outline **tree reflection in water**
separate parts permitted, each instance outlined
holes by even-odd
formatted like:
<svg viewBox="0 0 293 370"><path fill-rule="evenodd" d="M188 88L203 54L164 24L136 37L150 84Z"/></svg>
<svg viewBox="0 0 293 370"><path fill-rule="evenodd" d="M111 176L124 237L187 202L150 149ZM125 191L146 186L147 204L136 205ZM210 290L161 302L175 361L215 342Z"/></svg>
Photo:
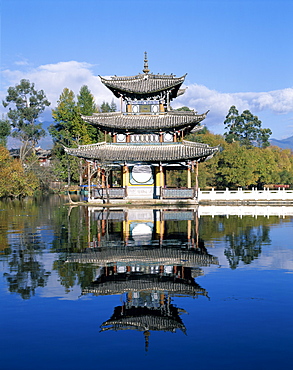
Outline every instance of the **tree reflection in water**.
<svg viewBox="0 0 293 370"><path fill-rule="evenodd" d="M8 288L10 292L20 294L23 299L28 299L35 295L36 288L41 287L45 287L47 283L49 277L51 273L45 270L42 263L37 260L37 256L34 250L20 250L12 252L9 262L10 272L4 274L8 284Z"/></svg>
<svg viewBox="0 0 293 370"><path fill-rule="evenodd" d="M251 227L247 227L243 230L241 234L236 235L236 234L227 235L225 239L229 246L230 247L226 248L224 253L228 260L231 268L234 269L238 266L240 261L246 264L249 264L260 255L262 250L261 246L270 242L269 233L269 226L259 226L255 228Z"/></svg>
<svg viewBox="0 0 293 370"><path fill-rule="evenodd" d="M8 285L8 290L12 293L18 293L24 299L28 299L35 295L37 287L45 287L51 272L46 270L43 263L41 261L43 250L47 248L46 244L41 235L41 224L46 223L50 217L51 207L48 207L48 199L41 203L34 199L29 199L21 201L17 200L11 201L2 201L1 205L2 209L1 216L1 241L3 239L4 251L7 261L7 271L4 275Z"/></svg>

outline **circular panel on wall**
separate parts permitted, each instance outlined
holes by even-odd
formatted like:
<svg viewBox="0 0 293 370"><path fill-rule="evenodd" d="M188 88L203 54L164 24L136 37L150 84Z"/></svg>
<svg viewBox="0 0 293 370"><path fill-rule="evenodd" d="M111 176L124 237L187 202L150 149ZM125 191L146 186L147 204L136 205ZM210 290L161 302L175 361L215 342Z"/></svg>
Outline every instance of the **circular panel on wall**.
<svg viewBox="0 0 293 370"><path fill-rule="evenodd" d="M146 240L150 240L152 235L152 228L148 225L144 223L142 223L135 226L132 231L132 236L134 240L142 240L142 239Z"/></svg>
<svg viewBox="0 0 293 370"><path fill-rule="evenodd" d="M151 178L152 177L152 173L151 166L147 165L135 165L132 170L132 176L135 181L139 183L144 183L148 182Z"/></svg>
<svg viewBox="0 0 293 370"><path fill-rule="evenodd" d="M126 139L126 135L122 134L118 134L117 137L117 141L120 142L124 142Z"/></svg>
<svg viewBox="0 0 293 370"><path fill-rule="evenodd" d="M153 232L150 226L146 224L138 224L133 228L132 232L132 236L136 236L138 237L145 236L149 236Z"/></svg>
<svg viewBox="0 0 293 370"><path fill-rule="evenodd" d="M166 142L170 142L173 141L173 137L172 134L168 133L166 133L164 137L164 138Z"/></svg>
<svg viewBox="0 0 293 370"><path fill-rule="evenodd" d="M159 109L158 105L153 105L152 107L152 111L153 113L157 113L159 110Z"/></svg>

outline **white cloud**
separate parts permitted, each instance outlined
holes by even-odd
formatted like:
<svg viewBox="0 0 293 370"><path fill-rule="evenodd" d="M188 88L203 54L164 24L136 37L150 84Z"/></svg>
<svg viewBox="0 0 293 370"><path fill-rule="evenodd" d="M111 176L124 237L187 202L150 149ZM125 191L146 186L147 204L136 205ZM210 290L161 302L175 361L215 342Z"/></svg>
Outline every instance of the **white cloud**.
<svg viewBox="0 0 293 370"><path fill-rule="evenodd" d="M206 86L193 84L188 87L185 94L176 100L176 107L185 104L190 107L194 108L199 111L203 111L211 109L219 114L226 114L231 105L235 105L239 111L242 111L248 109L256 111L269 110L276 114L279 114L293 112L293 88L289 88L267 92L223 93L213 90L208 89Z"/></svg>
<svg viewBox="0 0 293 370"><path fill-rule="evenodd" d="M14 64L18 66L28 66L29 64L27 60L18 60L20 61L16 61Z"/></svg>
<svg viewBox="0 0 293 370"><path fill-rule="evenodd" d="M100 82L100 78L92 73L90 64L83 62L69 61L67 62L61 62L54 64L41 65L38 68L30 69L24 72L20 70L5 70L1 73L6 82L6 89L10 86L18 83L22 79L27 79L34 83L36 88L44 91L48 99L51 103L50 110L55 107L62 91L66 87L74 91L75 94L78 94L81 86L86 85L88 86L95 98L97 104L101 104L104 100L110 102L113 98L113 94ZM1 95L4 97L7 91L4 91Z"/></svg>
<svg viewBox="0 0 293 370"><path fill-rule="evenodd" d="M181 96L173 102L173 107L177 108L184 105L194 109L201 113L210 110L208 117L208 119L212 125L222 124L225 116L227 115L229 108L233 105L235 105L240 113L244 110L249 109L254 115L262 111L270 111L272 115L292 113L293 111L293 89L289 88L267 92L226 93L222 93L215 90L211 90L202 85L193 84L188 86L185 94Z"/></svg>

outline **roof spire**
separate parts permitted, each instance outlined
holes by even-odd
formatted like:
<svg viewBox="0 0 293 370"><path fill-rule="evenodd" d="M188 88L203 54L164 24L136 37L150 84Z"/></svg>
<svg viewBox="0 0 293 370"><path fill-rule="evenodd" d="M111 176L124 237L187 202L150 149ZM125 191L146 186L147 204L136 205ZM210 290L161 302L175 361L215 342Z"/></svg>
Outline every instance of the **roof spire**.
<svg viewBox="0 0 293 370"><path fill-rule="evenodd" d="M143 53L145 54L144 63L144 67L143 72L146 74L148 74L150 71L148 67L148 65L147 52Z"/></svg>
<svg viewBox="0 0 293 370"><path fill-rule="evenodd" d="M149 342L149 338L150 334L151 334L149 330L145 330L144 332L145 344L145 351L148 352Z"/></svg>

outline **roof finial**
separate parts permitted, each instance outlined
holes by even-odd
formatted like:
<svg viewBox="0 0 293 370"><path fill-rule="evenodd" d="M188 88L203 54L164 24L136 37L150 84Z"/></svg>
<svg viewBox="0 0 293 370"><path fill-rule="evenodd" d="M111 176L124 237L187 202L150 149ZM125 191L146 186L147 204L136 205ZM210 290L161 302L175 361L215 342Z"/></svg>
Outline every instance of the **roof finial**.
<svg viewBox="0 0 293 370"><path fill-rule="evenodd" d="M144 67L143 72L146 74L148 74L150 70L149 71L148 65L147 52L143 53L145 54L144 63Z"/></svg>

